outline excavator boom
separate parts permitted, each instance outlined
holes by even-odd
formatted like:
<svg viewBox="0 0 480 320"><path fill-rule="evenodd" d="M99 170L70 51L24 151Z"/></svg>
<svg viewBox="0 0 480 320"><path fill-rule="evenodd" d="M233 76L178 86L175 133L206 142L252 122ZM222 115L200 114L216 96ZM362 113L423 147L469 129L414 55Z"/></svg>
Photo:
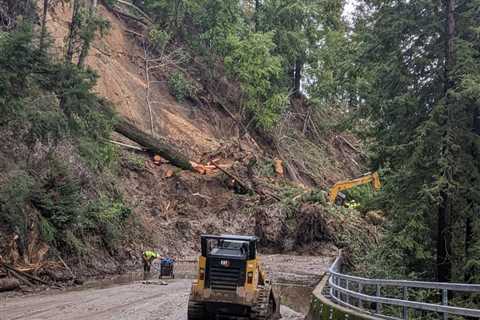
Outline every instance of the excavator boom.
<svg viewBox="0 0 480 320"><path fill-rule="evenodd" d="M337 182L329 191L329 201L333 204L335 202L339 192L341 191L350 189L356 186L362 185L366 184L371 183L373 188L377 191L381 188L381 184L378 172L368 173L361 177L355 179Z"/></svg>

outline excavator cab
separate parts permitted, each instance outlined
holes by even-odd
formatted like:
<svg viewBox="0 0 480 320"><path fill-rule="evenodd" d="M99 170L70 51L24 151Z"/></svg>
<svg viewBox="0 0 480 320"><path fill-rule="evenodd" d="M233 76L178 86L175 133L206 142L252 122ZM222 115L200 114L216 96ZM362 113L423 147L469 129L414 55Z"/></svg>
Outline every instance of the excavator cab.
<svg viewBox="0 0 480 320"><path fill-rule="evenodd" d="M188 308L188 320L198 320L215 319L217 315L246 318L254 320L279 319L280 315L279 309L280 303L272 288L271 284L263 271L257 256L256 248L257 238L252 236L223 235L219 236L209 235L201 235L201 253L198 263L198 274L192 285Z"/></svg>

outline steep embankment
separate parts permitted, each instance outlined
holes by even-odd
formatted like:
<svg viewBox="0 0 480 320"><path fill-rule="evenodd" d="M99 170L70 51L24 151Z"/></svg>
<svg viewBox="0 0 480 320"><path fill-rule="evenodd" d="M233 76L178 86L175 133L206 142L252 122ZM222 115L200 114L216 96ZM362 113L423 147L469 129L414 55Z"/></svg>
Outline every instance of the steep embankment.
<svg viewBox="0 0 480 320"><path fill-rule="evenodd" d="M284 116L284 125L279 128L274 142L254 134L259 144L247 135L238 140L239 123L216 103L208 103L214 98L198 100L202 103L179 102L169 93L166 83L167 75L157 71L147 83L145 71L145 53L138 39L133 34L142 32L101 5L98 12L111 24L109 33L94 43L86 63L99 74L96 91L112 102L117 112L145 131L150 131L150 114L147 102L147 86L153 121L154 135L161 136L197 163L215 159L228 166L229 170L262 192L256 195L245 194L221 172L206 175L178 170L168 164L154 165L148 157L130 150L123 150L121 175L116 182L150 239L142 244L166 253L184 256L194 254L198 249L197 236L203 233L241 233L256 234L262 237L262 244L276 250L292 250L304 244L339 240L333 234L349 228L342 223L355 213L335 209L326 204L321 193L309 191L308 186L326 187L339 179L360 174L362 155L354 145L358 143L354 137L333 131L311 134L305 130L316 114L309 112L308 103L301 99L292 105L292 110ZM61 53L71 15L69 6L58 6L50 11L49 27L57 53ZM190 76L204 92L211 92L211 85L202 79L200 58L192 58L196 63L185 67ZM275 176L272 160L275 156L285 161L286 177ZM132 251L124 258L136 260L140 251L138 243L126 246ZM358 218L353 230L358 226L374 234L376 229ZM123 137L117 135L112 139L133 144ZM327 112L319 116L337 118L334 112ZM307 116L299 119L295 114L304 112ZM230 95L220 89L215 95ZM217 82L227 82L224 77Z"/></svg>
<svg viewBox="0 0 480 320"><path fill-rule="evenodd" d="M145 53L128 31L130 27L124 22L103 6L99 6L98 13L110 22L110 29L106 35L94 43L86 62L99 76L96 91L113 103L117 112L145 131L150 132L150 122L149 109L147 103L147 83L145 71ZM223 141L230 138L228 130L219 131L215 123L229 121L227 117L208 112L203 107L195 108L186 104L180 104L170 95L164 78L151 81L149 98L151 102L151 107L155 134L170 139L175 147L180 148L194 159L199 157L203 153L216 151ZM64 40L68 32L68 27L71 16L71 10L69 6L57 6L50 11L49 22L49 30L54 41L55 50L59 53L64 52Z"/></svg>

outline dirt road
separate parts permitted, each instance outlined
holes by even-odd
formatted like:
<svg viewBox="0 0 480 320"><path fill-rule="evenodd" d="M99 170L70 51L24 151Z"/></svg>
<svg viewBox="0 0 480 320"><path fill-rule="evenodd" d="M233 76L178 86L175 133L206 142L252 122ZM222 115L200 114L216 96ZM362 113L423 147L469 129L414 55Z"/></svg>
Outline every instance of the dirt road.
<svg viewBox="0 0 480 320"><path fill-rule="evenodd" d="M176 280L168 281L168 285L144 284L140 282L127 285L121 285L103 289L93 289L54 294L42 294L34 296L11 298L0 300L0 320L85 320L164 320L186 320L186 309L191 280ZM302 315L283 306L282 311L285 320L297 320L304 319Z"/></svg>
<svg viewBox="0 0 480 320"><path fill-rule="evenodd" d="M139 281L121 285L110 285L105 288L76 289L64 292L44 292L39 294L22 297L0 297L0 320L125 320L186 320L186 310L191 280L179 279L167 281L168 285L150 284L145 284ZM308 284L302 291L282 292L285 296L282 301L289 301L290 305L303 312L308 305L308 295L309 289L321 276L331 261L331 257L306 257L282 255L263 256L265 265L277 281L282 282ZM284 320L297 320L304 319L303 315L283 306L282 313ZM195 270L193 264L179 269L183 275L187 275ZM301 306L305 299L297 300L303 294L307 300L307 306Z"/></svg>

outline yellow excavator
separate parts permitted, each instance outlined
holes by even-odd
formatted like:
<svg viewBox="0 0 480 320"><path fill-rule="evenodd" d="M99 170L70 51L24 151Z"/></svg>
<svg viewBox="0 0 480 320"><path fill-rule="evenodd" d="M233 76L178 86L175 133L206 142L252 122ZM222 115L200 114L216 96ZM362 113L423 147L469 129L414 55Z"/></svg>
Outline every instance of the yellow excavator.
<svg viewBox="0 0 480 320"><path fill-rule="evenodd" d="M358 178L350 180L341 181L336 183L330 190L328 196L330 202L339 205L343 205L345 201L345 196L341 192L341 191L350 189L356 186L368 184L370 183L375 191L378 191L381 187L381 183L380 178L378 172L374 172L372 173L368 173Z"/></svg>
<svg viewBox="0 0 480 320"><path fill-rule="evenodd" d="M229 235L217 236L213 235L201 235L201 254L199 258L198 273L197 278L193 281L188 306L188 320L212 320L220 316L237 319L264 320L273 320L280 319L280 302L279 297L272 288L272 284L259 261L256 250L257 237L251 236Z"/></svg>

